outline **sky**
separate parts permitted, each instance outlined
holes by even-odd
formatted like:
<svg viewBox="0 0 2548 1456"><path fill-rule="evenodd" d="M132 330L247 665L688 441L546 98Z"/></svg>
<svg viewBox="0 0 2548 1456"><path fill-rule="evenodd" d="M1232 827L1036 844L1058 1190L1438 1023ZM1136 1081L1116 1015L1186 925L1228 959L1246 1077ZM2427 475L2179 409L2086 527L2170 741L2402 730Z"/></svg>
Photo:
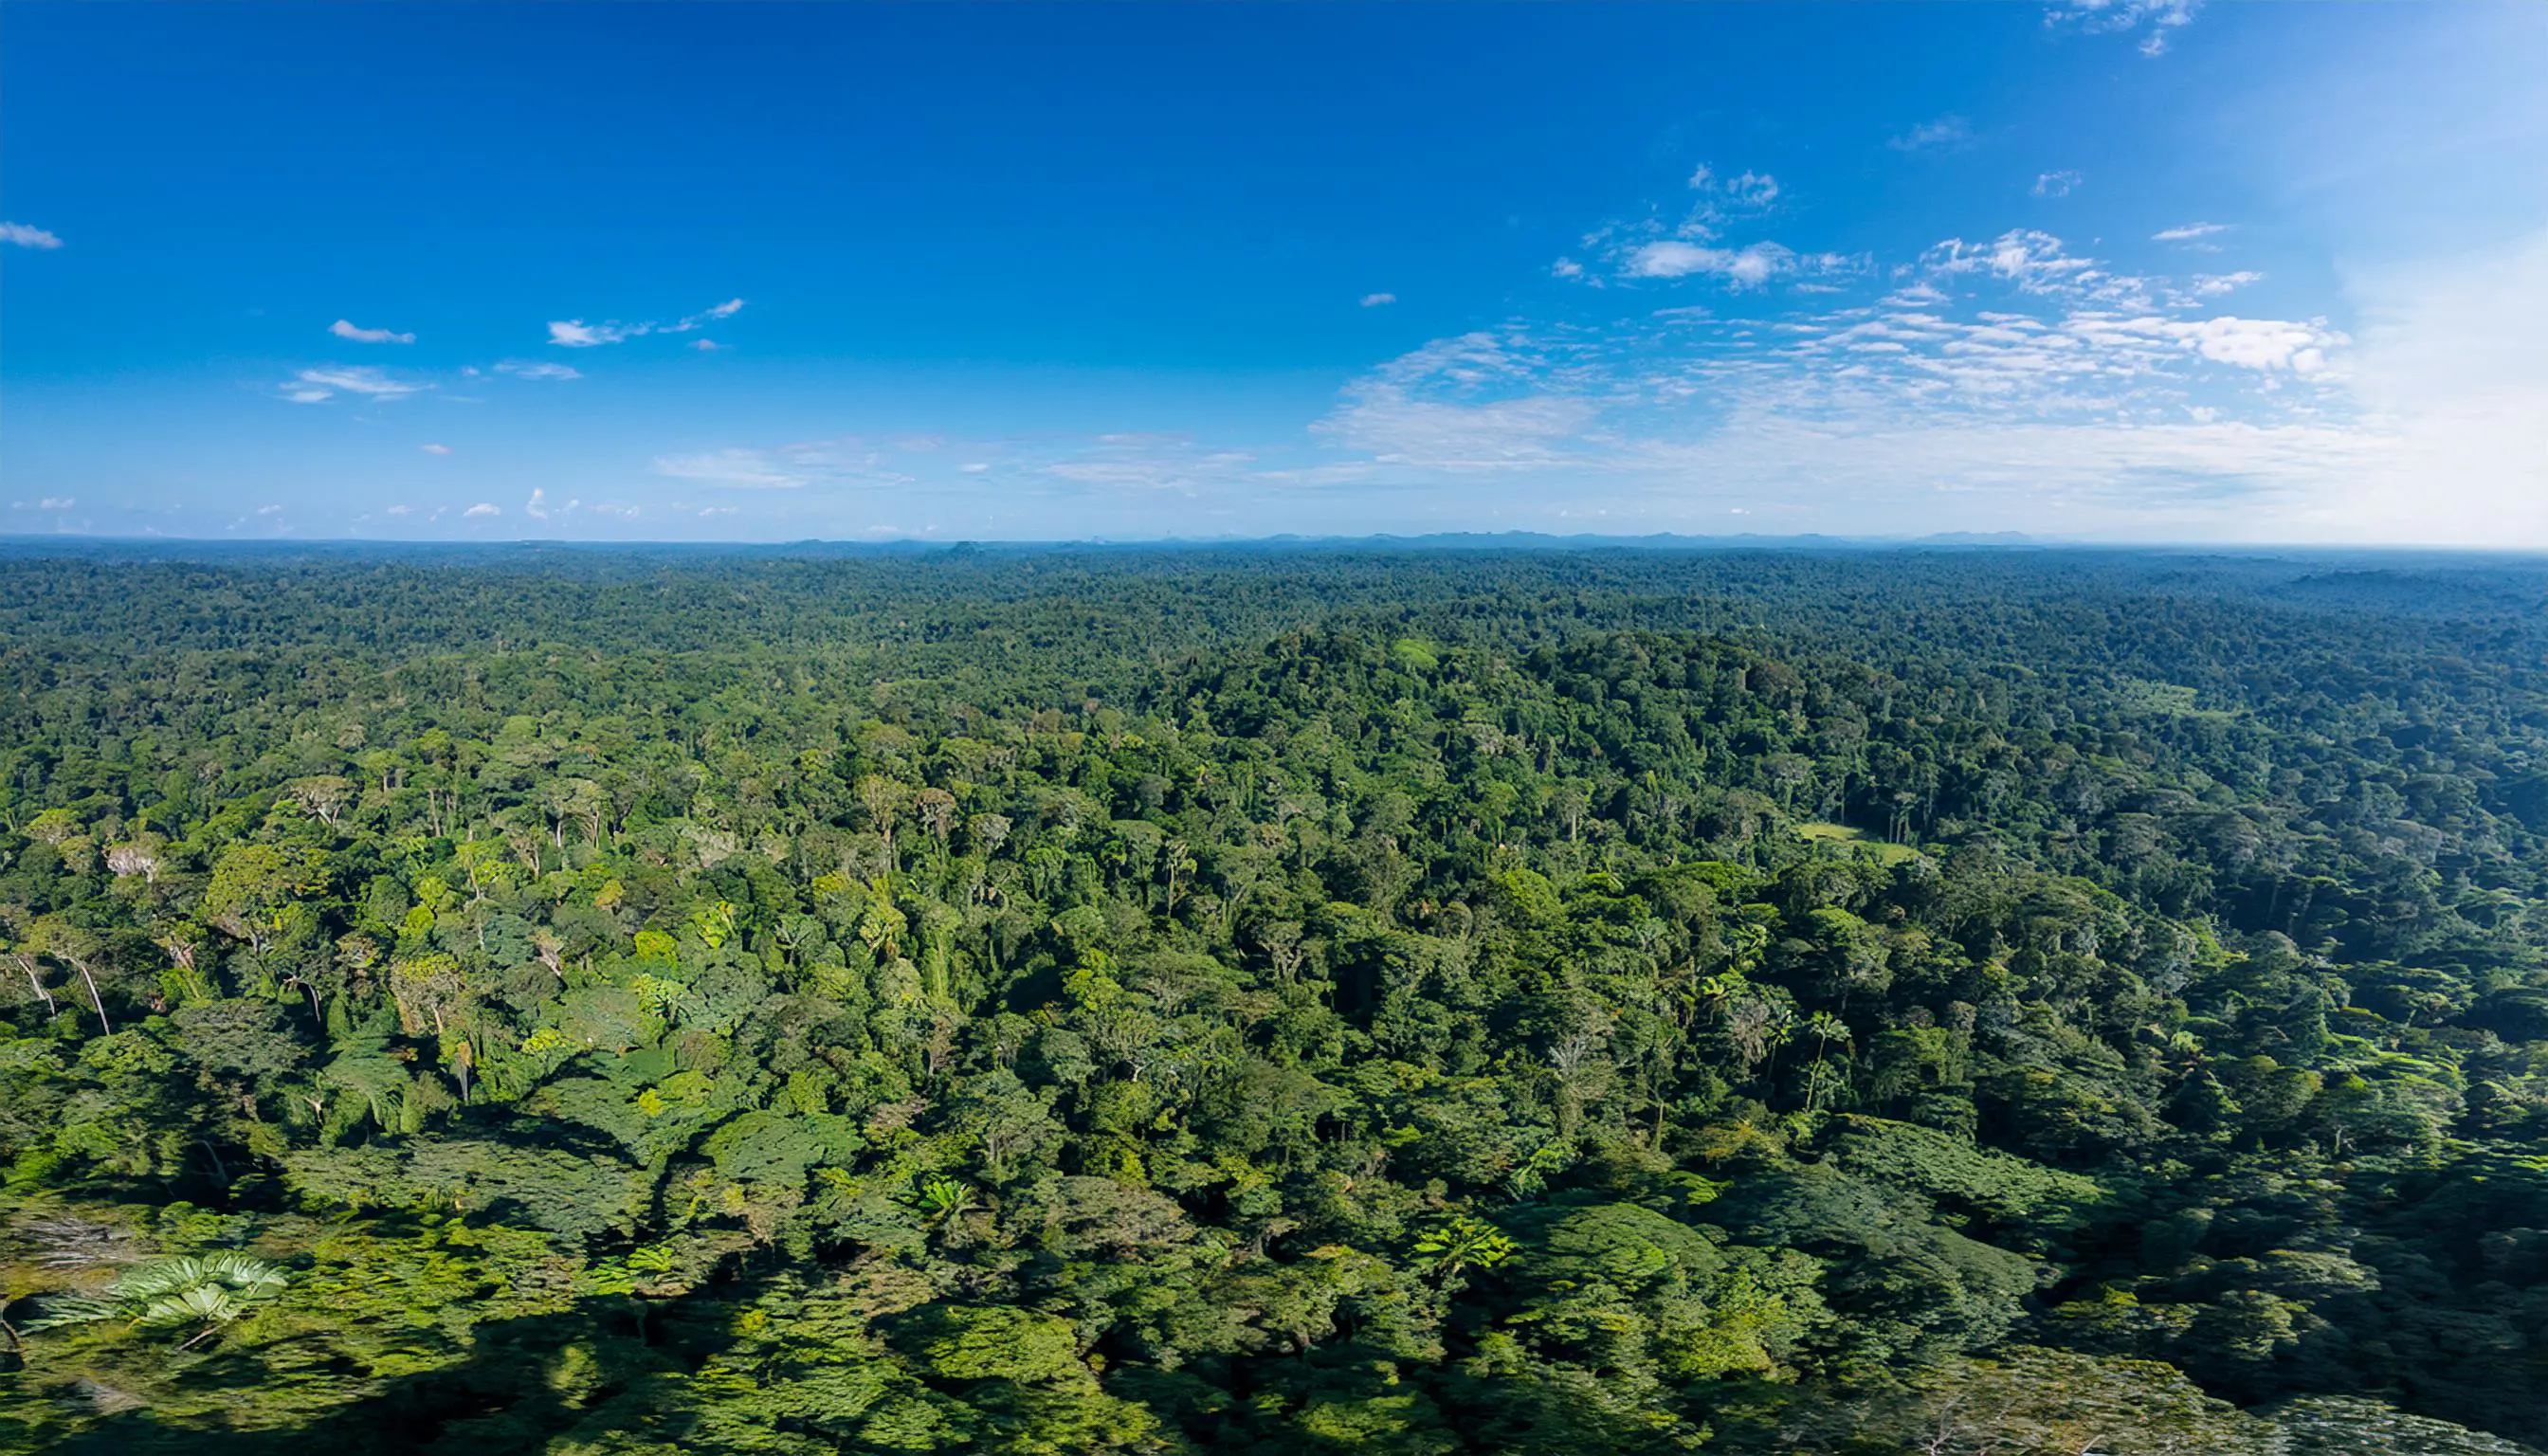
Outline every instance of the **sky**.
<svg viewBox="0 0 2548 1456"><path fill-rule="evenodd" d="M1138 539L1478 531L1881 536L2013 531L2058 540L2548 546L2548 5L2258 6L2156 0L1880 6L330 6L97 7L20 0L0 17L0 531L240 539Z"/></svg>

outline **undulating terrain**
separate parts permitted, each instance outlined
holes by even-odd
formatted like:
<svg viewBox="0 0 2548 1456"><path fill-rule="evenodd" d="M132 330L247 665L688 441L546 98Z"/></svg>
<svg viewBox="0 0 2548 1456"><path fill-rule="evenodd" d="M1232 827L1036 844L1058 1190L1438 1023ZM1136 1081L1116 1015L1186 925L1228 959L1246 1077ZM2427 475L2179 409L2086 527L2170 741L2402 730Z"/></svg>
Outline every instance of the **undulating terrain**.
<svg viewBox="0 0 2548 1456"><path fill-rule="evenodd" d="M1976 550L1585 550L1364 546L1092 550L159 549L16 543L0 563L0 1448L83 1452L1144 1452L2514 1453L2548 1438L2548 566L2515 558Z"/></svg>

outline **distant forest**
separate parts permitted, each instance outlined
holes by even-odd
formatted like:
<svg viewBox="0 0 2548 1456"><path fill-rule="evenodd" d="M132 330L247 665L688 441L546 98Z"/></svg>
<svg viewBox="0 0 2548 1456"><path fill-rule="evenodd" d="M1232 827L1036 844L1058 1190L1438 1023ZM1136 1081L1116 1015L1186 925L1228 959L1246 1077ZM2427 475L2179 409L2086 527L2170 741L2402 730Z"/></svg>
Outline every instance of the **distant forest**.
<svg viewBox="0 0 2548 1456"><path fill-rule="evenodd" d="M1175 548L160 547L0 542L0 1449L96 1453L1158 1453L2508 1456L2548 1449L2548 559L2381 553L1320 544Z"/></svg>

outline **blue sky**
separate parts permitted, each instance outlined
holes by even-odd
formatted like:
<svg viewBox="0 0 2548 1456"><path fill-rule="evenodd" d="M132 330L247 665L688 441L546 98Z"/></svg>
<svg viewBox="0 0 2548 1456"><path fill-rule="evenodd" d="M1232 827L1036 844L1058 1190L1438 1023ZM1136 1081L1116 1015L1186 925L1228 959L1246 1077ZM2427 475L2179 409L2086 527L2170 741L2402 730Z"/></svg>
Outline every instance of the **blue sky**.
<svg viewBox="0 0 2548 1456"><path fill-rule="evenodd" d="M1490 530L1891 534L2006 529L2073 539L2548 543L2548 18L2540 5L2290 7L2114 0L2047 5L1579 7L9 6L0 71L0 530L247 538L1030 539Z"/></svg>

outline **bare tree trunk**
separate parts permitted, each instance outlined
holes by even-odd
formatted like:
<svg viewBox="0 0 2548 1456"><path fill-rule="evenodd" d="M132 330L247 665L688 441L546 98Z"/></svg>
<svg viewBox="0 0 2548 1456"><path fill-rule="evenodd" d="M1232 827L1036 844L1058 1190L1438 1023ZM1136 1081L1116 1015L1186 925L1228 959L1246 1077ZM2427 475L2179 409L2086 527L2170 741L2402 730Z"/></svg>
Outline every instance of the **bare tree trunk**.
<svg viewBox="0 0 2548 1456"><path fill-rule="evenodd" d="M31 956L20 956L16 957L29 979L32 987L47 1010L48 1019L58 1017L58 1008L48 989L44 985L35 960Z"/></svg>
<svg viewBox="0 0 2548 1456"><path fill-rule="evenodd" d="M97 986L85 962L73 959L72 964L81 976L92 998L92 1003L101 1022L102 1033L112 1035L112 1027L103 1006Z"/></svg>

